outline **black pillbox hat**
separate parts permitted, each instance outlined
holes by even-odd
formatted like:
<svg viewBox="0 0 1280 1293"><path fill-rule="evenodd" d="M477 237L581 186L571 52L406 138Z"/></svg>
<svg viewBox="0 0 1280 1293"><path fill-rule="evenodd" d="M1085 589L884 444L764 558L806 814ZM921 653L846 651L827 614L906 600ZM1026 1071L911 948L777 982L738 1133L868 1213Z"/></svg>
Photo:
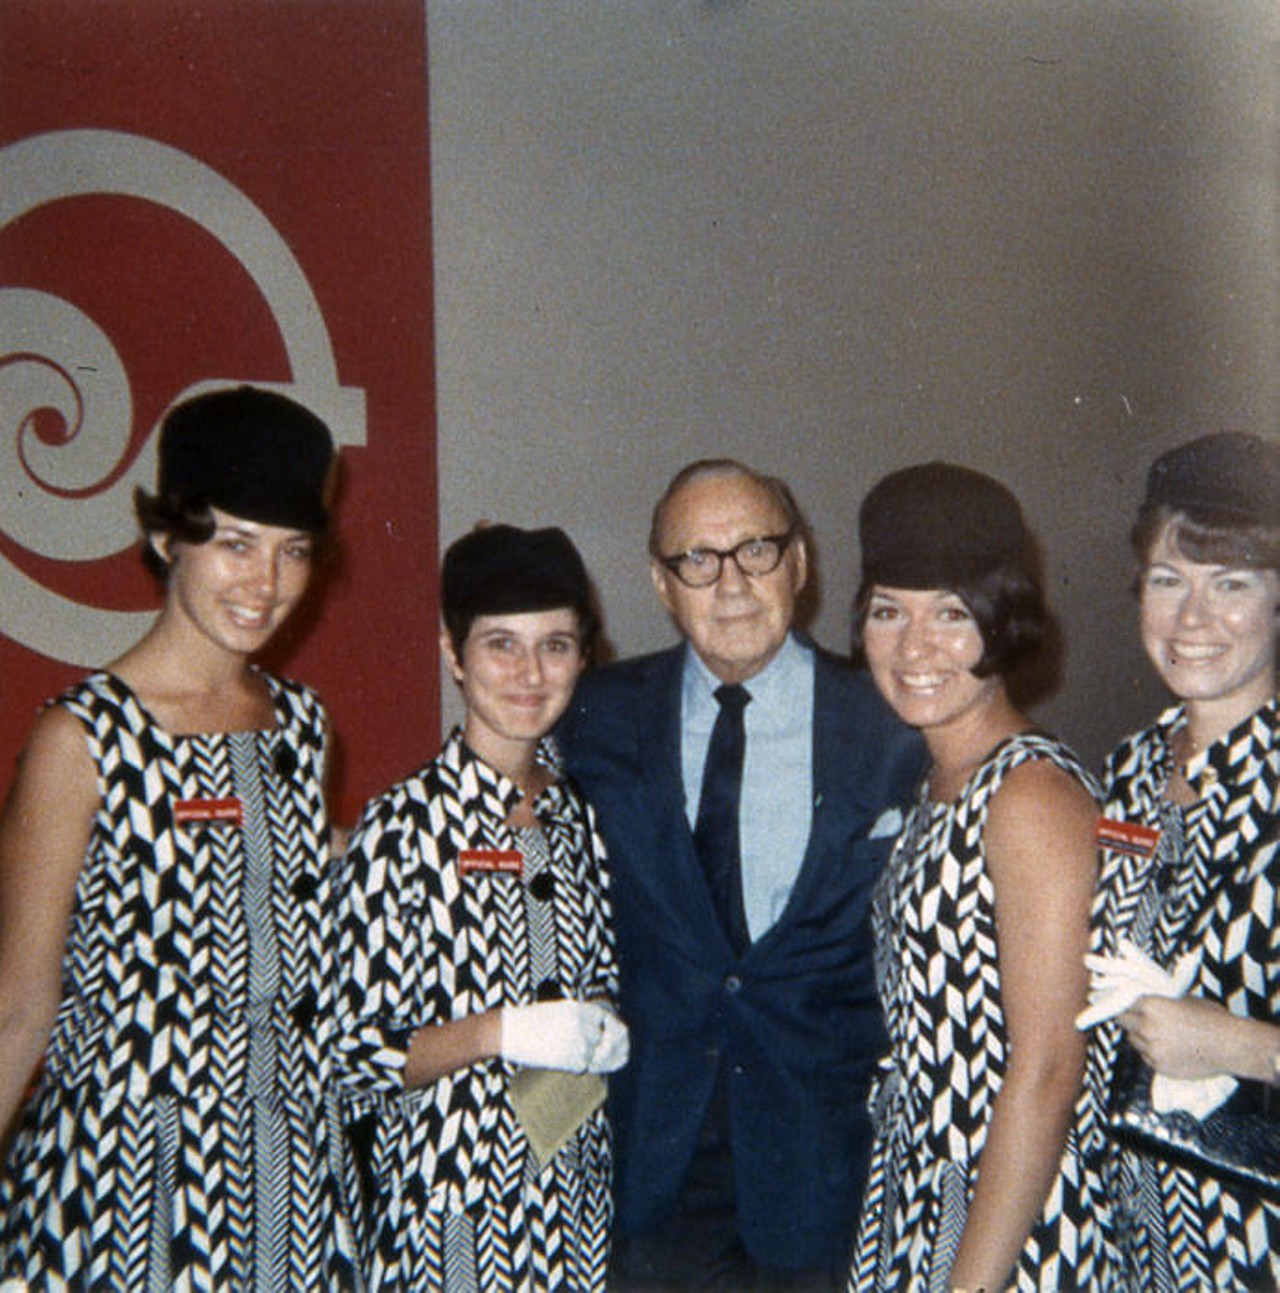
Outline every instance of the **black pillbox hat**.
<svg viewBox="0 0 1280 1293"><path fill-rule="evenodd" d="M174 407L165 417L160 433L158 490L161 496L178 496L190 504L215 507L235 517L269 525L312 532L322 531L328 523L326 487L334 454L331 432L319 417L284 395L249 386L200 394Z"/></svg>
<svg viewBox="0 0 1280 1293"><path fill-rule="evenodd" d="M1163 507L1186 514L1194 521L1273 525L1280 524L1280 442L1244 432L1217 432L1199 438L1166 452L1155 461L1148 472L1143 508Z"/></svg>
<svg viewBox="0 0 1280 1293"><path fill-rule="evenodd" d="M581 610L591 603L589 578L579 552L564 531L555 527L527 530L504 524L480 526L452 543L444 555L440 596L447 614L489 615L549 610L567 607Z"/></svg>
<svg viewBox="0 0 1280 1293"><path fill-rule="evenodd" d="M876 484L863 502L859 524L864 582L905 589L951 589L1012 563L1025 569L1029 559L1028 537L1018 501L1003 484L976 470L936 461L895 471Z"/></svg>

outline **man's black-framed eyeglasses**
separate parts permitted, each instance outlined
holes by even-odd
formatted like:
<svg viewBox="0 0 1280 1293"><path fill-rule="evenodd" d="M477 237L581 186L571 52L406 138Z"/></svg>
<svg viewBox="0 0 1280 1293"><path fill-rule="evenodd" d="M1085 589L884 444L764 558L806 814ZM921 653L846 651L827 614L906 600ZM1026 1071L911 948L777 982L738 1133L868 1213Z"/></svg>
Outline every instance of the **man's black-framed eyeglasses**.
<svg viewBox="0 0 1280 1293"><path fill-rule="evenodd" d="M713 585L721 576L724 561L731 558L744 576L755 577L768 575L777 569L787 548L795 537L795 529L780 534L759 536L745 540L731 548L722 550L706 547L695 548L684 552L659 558L660 563L688 587L701 588Z"/></svg>

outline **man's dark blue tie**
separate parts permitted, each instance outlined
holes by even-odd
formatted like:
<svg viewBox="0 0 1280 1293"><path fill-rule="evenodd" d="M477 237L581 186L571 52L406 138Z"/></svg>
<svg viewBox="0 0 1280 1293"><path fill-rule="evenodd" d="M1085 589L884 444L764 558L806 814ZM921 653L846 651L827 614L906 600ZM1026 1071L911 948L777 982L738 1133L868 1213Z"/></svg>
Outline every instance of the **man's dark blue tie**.
<svg viewBox="0 0 1280 1293"><path fill-rule="evenodd" d="M720 707L710 738L703 776L694 840L718 916L736 953L742 953L750 943L743 901L740 848L739 811L745 751L744 709L752 697L742 685L722 684L714 693Z"/></svg>

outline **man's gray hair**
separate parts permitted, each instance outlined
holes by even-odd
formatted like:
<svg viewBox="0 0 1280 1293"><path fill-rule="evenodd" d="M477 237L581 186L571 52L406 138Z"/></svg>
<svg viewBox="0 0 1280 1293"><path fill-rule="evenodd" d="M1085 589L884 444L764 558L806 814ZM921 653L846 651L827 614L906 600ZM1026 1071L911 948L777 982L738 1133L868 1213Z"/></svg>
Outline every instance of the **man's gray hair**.
<svg viewBox="0 0 1280 1293"><path fill-rule="evenodd" d="M652 513L648 544L650 556L660 560L664 555L660 545L661 529L667 507L676 494L691 482L705 477L740 476L757 484L768 494L784 513L788 530L807 538L807 527L790 488L779 478L763 474L736 460L727 458L708 458L697 460L683 467L672 479L655 505Z"/></svg>

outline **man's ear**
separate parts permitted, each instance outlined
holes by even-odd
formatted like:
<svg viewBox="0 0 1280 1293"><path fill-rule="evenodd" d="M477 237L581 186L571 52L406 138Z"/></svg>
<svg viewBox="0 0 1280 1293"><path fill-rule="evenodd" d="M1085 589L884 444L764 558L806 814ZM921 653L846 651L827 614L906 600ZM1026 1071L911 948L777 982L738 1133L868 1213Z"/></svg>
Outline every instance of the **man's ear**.
<svg viewBox="0 0 1280 1293"><path fill-rule="evenodd" d="M798 536L791 542L794 553L792 565L794 573L793 577L794 593L798 594L806 586L808 577L808 557L807 546L802 536Z"/></svg>
<svg viewBox="0 0 1280 1293"><path fill-rule="evenodd" d="M652 582L658 597L666 610L674 615L674 606L670 591L670 581L674 576L658 560L650 559L649 569Z"/></svg>

